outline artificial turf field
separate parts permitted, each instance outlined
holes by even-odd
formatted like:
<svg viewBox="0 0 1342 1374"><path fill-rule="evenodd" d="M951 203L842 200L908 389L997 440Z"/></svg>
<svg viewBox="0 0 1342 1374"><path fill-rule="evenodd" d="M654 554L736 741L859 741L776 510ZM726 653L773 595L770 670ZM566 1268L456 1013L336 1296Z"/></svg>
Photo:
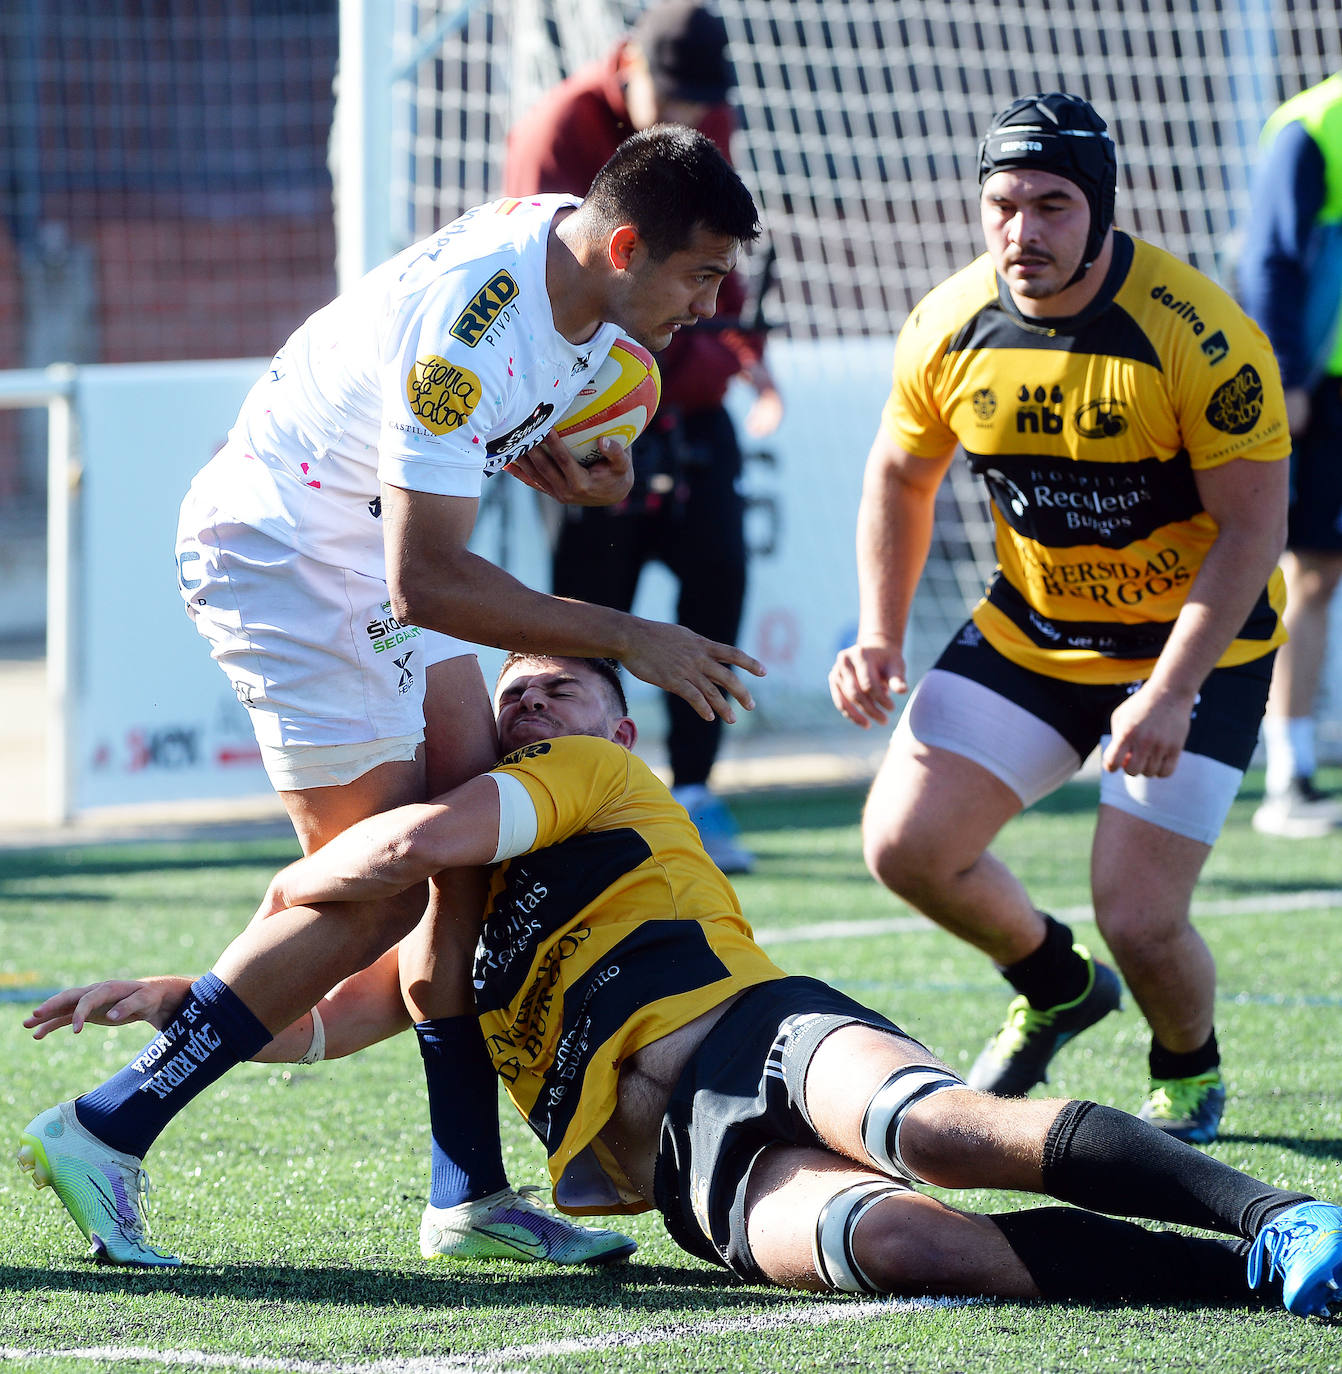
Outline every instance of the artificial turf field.
<svg viewBox="0 0 1342 1374"><path fill-rule="evenodd" d="M453 1371L907 1371L1342 1370L1342 1325L1256 1308L1094 1307L830 1298L748 1287L676 1250L653 1213L625 1220L642 1247L629 1263L606 1270L547 1270L506 1262L431 1267L418 1258L417 1225L426 1194L426 1120L416 1044L405 1035L344 1061L303 1068L245 1065L208 1091L168 1128L149 1157L153 1235L188 1262L175 1273L99 1269L50 1189L36 1192L14 1164L0 1160L0 1363L8 1372L256 1370L346 1374ZM1285 1187L1342 1197L1342 1113L1338 1045L1342 1035L1342 834L1320 841L1264 840L1248 824L1262 778L1251 776L1204 874L1194 910L1219 964L1218 1029L1231 1095L1216 1156ZM272 871L295 854L293 841L202 842L0 853L0 1136L11 1159L18 1132L38 1110L95 1085L149 1038L144 1026L59 1033L37 1045L19 1025L36 992L119 974L201 971L251 913ZM864 873L857 834L861 794L849 790L745 796L733 804L760 865L738 883L747 915L774 956L788 970L824 978L886 1013L965 1070L1006 1005L1006 988L979 955L913 917ZM1036 901L1089 933L1085 860L1094 816L1094 787L1076 783L1010 826L996 850L1024 878ZM1135 1109L1143 1095L1147 1034L1130 1002L1059 1055L1050 1090ZM505 1102L502 1120L512 1182L544 1182L541 1151ZM954 1193L956 1204L992 1212L1022 1200L1002 1194Z"/></svg>

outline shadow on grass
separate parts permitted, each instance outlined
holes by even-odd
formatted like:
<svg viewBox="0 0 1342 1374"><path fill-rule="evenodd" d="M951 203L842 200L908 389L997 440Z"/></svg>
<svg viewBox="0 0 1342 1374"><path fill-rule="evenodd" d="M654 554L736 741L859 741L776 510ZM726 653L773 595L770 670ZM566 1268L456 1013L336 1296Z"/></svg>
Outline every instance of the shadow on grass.
<svg viewBox="0 0 1342 1374"><path fill-rule="evenodd" d="M3 881L0 881L0 903L17 905L28 904L32 909L29 914L35 919L42 915L41 907L56 903L82 903L91 904L106 903L115 899L115 894L108 892L75 888L45 889L39 895L29 891L6 891ZM7 919L17 919L23 916L23 911L11 915L7 913Z"/></svg>
<svg viewBox="0 0 1342 1374"><path fill-rule="evenodd" d="M752 885L748 879L772 882L791 880L818 881L817 864L806 859L783 859L766 852L758 852L759 866L754 873L733 878L733 884L739 883L742 890L748 891ZM876 902L887 896L877 885L857 855L845 865L827 861L830 865L823 874L823 881L829 885L854 884L871 888ZM895 914L908 914L902 908Z"/></svg>
<svg viewBox="0 0 1342 1374"><path fill-rule="evenodd" d="M456 1266L435 1271L387 1266L186 1265L179 1269L139 1270L99 1266L92 1261L60 1269L0 1265L0 1291L141 1295L171 1292L184 1298L392 1308L450 1306L461 1311L581 1306L653 1313L710 1307L720 1311L792 1304L800 1296L792 1291L743 1286L724 1271L665 1265L551 1268L539 1274L527 1266L505 1262Z"/></svg>
<svg viewBox="0 0 1342 1374"><path fill-rule="evenodd" d="M867 788L847 788L768 792L733 797L731 803L732 814L742 828L753 831L808 829L846 829L858 825L866 796Z"/></svg>
<svg viewBox="0 0 1342 1374"><path fill-rule="evenodd" d="M126 842L125 846L21 850L4 853L0 896L6 895L5 884L26 880L64 877L81 878L103 877L154 871L258 866L277 868L293 860L300 853L296 838L291 833L270 838L233 842L221 839L204 842L163 843Z"/></svg>
<svg viewBox="0 0 1342 1374"><path fill-rule="evenodd" d="M1249 1134L1229 1133L1222 1131L1217 1136L1218 1143L1237 1143L1251 1145L1272 1145L1288 1149L1307 1157L1318 1159L1342 1160L1342 1139L1334 1138L1303 1137L1288 1135Z"/></svg>
<svg viewBox="0 0 1342 1374"><path fill-rule="evenodd" d="M1199 881L1199 895L1204 896L1210 892L1245 894L1259 896L1274 893L1298 893L1304 891L1337 891L1336 866L1336 853L1321 848L1316 854L1305 856L1292 852L1292 864L1288 872L1275 877L1263 870L1241 876L1220 874L1204 875ZM1301 856L1316 860L1314 867L1308 871L1300 861ZM1338 891L1338 905L1342 908L1342 891Z"/></svg>

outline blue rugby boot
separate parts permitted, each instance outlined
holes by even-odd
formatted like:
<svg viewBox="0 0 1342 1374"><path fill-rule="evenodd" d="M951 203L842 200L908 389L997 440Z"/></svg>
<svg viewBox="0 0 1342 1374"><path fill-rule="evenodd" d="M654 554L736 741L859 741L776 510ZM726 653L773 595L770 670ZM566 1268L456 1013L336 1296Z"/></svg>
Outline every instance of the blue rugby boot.
<svg viewBox="0 0 1342 1374"><path fill-rule="evenodd" d="M1305 1201L1280 1212L1265 1225L1255 1239L1248 1256L1248 1281L1251 1289L1279 1274L1283 1283L1283 1301L1288 1311L1299 1316L1327 1316L1333 1306L1342 1305L1342 1206L1318 1201Z"/></svg>

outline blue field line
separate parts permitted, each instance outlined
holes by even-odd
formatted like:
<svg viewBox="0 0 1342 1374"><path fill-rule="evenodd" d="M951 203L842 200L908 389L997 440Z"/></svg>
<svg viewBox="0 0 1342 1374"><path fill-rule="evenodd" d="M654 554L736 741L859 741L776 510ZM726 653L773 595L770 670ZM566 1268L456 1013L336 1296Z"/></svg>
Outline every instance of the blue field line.
<svg viewBox="0 0 1342 1374"><path fill-rule="evenodd" d="M36 1005L50 997L61 990L57 988L21 987L0 987L0 1004L11 1003Z"/></svg>
<svg viewBox="0 0 1342 1374"><path fill-rule="evenodd" d="M1231 1002L1237 1005L1252 1005L1294 1007L1342 1007L1342 997L1335 996L1287 995L1240 993L1229 996L1218 994L1218 1000Z"/></svg>

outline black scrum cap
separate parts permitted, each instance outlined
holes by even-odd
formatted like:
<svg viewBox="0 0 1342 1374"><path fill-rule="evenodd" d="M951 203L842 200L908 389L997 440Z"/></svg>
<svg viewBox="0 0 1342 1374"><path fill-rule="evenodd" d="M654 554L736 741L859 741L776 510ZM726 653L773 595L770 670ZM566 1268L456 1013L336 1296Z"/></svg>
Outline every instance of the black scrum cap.
<svg viewBox="0 0 1342 1374"><path fill-rule="evenodd" d="M1088 102L1077 96L1057 92L1018 99L994 117L979 148L979 185L995 172L1008 169L1031 168L1051 172L1072 182L1083 192L1091 209L1091 228L1083 259L1083 270L1093 262L1113 221L1116 189L1116 152L1105 123Z"/></svg>

